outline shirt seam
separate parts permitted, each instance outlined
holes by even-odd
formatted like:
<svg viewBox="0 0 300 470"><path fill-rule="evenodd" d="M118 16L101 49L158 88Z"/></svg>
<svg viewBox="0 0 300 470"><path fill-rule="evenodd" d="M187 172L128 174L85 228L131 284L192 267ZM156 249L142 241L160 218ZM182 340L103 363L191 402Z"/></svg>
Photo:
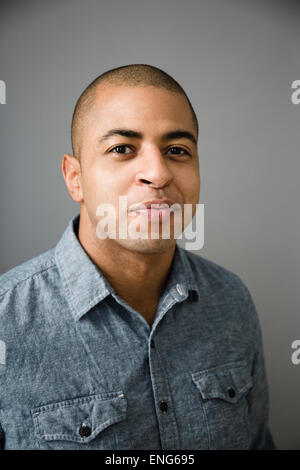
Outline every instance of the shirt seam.
<svg viewBox="0 0 300 470"><path fill-rule="evenodd" d="M0 295L1 297L7 293L8 292L14 289L20 285L22 283L28 280L28 279L32 279L35 276L41 274L41 273L57 266L55 262L54 263L34 273L19 281L15 284L4 291L0 293Z"/></svg>

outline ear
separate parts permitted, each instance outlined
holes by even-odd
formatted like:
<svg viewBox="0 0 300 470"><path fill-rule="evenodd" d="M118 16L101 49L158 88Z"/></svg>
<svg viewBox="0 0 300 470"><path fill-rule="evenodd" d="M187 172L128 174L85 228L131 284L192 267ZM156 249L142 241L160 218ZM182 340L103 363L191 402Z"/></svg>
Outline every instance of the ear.
<svg viewBox="0 0 300 470"><path fill-rule="evenodd" d="M83 197L81 183L81 169L79 160L73 156L69 154L64 154L62 161L62 171L66 186L70 195L74 201L79 202L83 202Z"/></svg>

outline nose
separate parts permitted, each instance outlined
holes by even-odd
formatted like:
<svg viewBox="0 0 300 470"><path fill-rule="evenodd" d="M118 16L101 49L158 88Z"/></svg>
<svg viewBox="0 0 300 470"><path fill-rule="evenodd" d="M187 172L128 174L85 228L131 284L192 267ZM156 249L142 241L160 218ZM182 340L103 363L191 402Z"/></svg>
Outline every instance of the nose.
<svg viewBox="0 0 300 470"><path fill-rule="evenodd" d="M160 151L156 150L148 150L139 161L139 165L138 170L135 177L135 182L139 185L148 185L155 188L163 188L171 183L173 176L168 165L168 160L162 155Z"/></svg>

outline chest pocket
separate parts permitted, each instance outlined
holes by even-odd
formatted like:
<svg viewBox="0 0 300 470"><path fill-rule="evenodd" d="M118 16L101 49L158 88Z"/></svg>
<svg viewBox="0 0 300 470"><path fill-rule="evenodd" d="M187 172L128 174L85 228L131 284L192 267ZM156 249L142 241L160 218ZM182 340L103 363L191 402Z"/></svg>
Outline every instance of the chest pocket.
<svg viewBox="0 0 300 470"><path fill-rule="evenodd" d="M105 450L130 449L127 422L127 399L121 391L97 395L92 395L50 404L42 406L31 411L34 423L35 432L38 439L40 448L49 449L100 449Z"/></svg>
<svg viewBox="0 0 300 470"><path fill-rule="evenodd" d="M207 428L209 447L211 449L248 449L250 441L250 431L248 409L247 395L253 384L251 374L245 361L238 361L240 362L230 363L210 369L205 370L192 373L192 379L199 391Z"/></svg>

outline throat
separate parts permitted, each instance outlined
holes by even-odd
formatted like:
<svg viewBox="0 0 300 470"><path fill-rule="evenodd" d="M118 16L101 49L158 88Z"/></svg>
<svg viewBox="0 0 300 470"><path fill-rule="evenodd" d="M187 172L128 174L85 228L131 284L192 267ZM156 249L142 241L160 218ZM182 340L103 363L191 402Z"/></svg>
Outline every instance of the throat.
<svg viewBox="0 0 300 470"><path fill-rule="evenodd" d="M150 327L151 328L153 324L156 313L158 302L156 302L150 305L146 304L138 305L137 304L133 305L130 304L134 310L135 310L146 320Z"/></svg>

